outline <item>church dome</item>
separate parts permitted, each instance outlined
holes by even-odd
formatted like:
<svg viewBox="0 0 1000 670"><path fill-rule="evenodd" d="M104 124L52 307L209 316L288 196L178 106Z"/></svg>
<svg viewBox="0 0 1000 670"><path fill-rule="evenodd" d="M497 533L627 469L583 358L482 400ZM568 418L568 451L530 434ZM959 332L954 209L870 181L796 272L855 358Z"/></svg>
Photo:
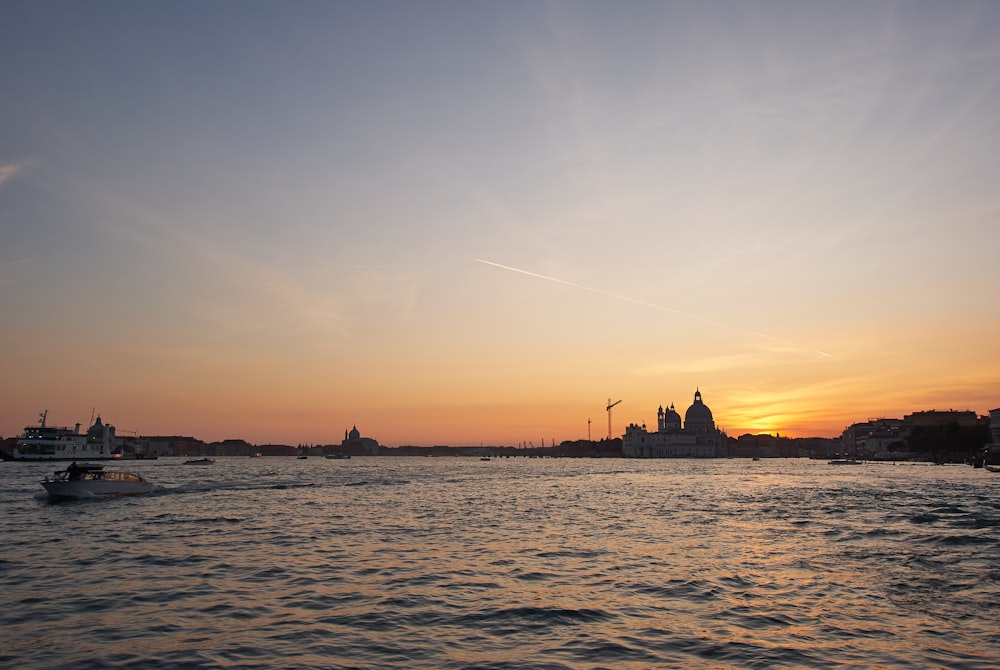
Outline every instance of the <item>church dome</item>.
<svg viewBox="0 0 1000 670"><path fill-rule="evenodd" d="M690 430L700 428L704 430L714 429L714 421L712 413L709 407L704 404L699 390L696 390L693 403L687 410L685 416L685 429Z"/></svg>
<svg viewBox="0 0 1000 670"><path fill-rule="evenodd" d="M681 417L676 411L672 403L669 408L665 413L665 421L671 423L675 423L679 426L680 425Z"/></svg>
<svg viewBox="0 0 1000 670"><path fill-rule="evenodd" d="M658 411L658 430L661 432L679 432L682 428L680 415L675 410L672 403L669 408L665 411L661 405Z"/></svg>
<svg viewBox="0 0 1000 670"><path fill-rule="evenodd" d="M102 436L104 431L104 426L102 420L99 415L96 420L92 426L88 430L88 435L93 436Z"/></svg>

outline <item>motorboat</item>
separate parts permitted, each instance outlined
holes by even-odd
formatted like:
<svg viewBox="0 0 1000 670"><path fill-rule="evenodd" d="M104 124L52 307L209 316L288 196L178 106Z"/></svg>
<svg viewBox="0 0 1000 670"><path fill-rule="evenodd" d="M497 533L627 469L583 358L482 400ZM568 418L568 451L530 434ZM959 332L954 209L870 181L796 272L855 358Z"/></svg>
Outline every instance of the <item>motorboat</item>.
<svg viewBox="0 0 1000 670"><path fill-rule="evenodd" d="M153 484L138 474L124 471L105 470L103 465L90 463L78 464L74 461L64 470L54 472L52 477L47 477L40 483L51 498L85 498L99 496L113 496L146 494L152 490Z"/></svg>
<svg viewBox="0 0 1000 670"><path fill-rule="evenodd" d="M215 460L211 458L205 457L200 459L194 459L188 460L183 463L186 465L207 465L214 464Z"/></svg>

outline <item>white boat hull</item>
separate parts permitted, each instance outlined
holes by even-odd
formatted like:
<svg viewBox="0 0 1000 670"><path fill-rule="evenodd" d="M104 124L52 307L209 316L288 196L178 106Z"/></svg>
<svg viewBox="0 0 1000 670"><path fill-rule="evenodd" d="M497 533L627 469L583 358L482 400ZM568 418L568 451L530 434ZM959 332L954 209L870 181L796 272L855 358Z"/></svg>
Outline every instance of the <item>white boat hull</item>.
<svg viewBox="0 0 1000 670"><path fill-rule="evenodd" d="M12 450L11 461L81 461L112 460L121 458L121 439L117 437L114 426L103 423L99 416L86 433L80 433L80 423L74 428L48 426L46 423L47 411L41 414L39 426L26 426Z"/></svg>
<svg viewBox="0 0 1000 670"><path fill-rule="evenodd" d="M102 465L84 464L78 467L75 463L64 471L56 471L53 477L44 479L41 484L51 498L85 498L103 496L139 495L151 492L153 485L139 474L122 471L104 471Z"/></svg>
<svg viewBox="0 0 1000 670"><path fill-rule="evenodd" d="M106 454L99 452L84 451L54 455L23 454L19 449L15 448L12 453L10 460L14 461L29 462L56 462L79 461L83 460L90 461L106 461L125 460L118 454Z"/></svg>

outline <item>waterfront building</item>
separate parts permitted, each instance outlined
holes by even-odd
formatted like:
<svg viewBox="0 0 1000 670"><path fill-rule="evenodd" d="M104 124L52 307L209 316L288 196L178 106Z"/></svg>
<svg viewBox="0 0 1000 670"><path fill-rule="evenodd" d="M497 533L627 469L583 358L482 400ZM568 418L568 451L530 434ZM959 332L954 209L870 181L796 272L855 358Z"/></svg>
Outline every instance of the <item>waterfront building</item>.
<svg viewBox="0 0 1000 670"><path fill-rule="evenodd" d="M937 410L915 412L904 416L903 423L912 430L916 427L941 427L953 424L963 427L969 427L977 425L979 419L975 411L969 410L958 411L954 410L941 411Z"/></svg>
<svg viewBox="0 0 1000 670"><path fill-rule="evenodd" d="M345 437L340 446L342 453L357 455L378 455L379 451L379 443L375 439L368 437L362 437L355 424L349 432L345 431Z"/></svg>
<svg viewBox="0 0 1000 670"><path fill-rule="evenodd" d="M897 418L880 417L853 424L845 429L841 435L842 453L836 455L879 460L903 460L913 455L905 450L911 425Z"/></svg>
<svg viewBox="0 0 1000 670"><path fill-rule="evenodd" d="M893 418L870 419L866 422L853 424L844 430L840 438L844 454L866 459L881 460L907 460L917 458L926 458L928 454L966 449L964 442L980 429L986 433L988 419L970 410L926 410L904 415L903 419Z"/></svg>
<svg viewBox="0 0 1000 670"><path fill-rule="evenodd" d="M657 413L657 431L649 432L645 425L630 424L626 429L622 445L622 456L636 458L707 458L725 456L727 438L725 434L716 427L711 409L703 401L700 390L696 390L693 403L687 410L682 424L680 416L672 404L666 410L661 406Z"/></svg>

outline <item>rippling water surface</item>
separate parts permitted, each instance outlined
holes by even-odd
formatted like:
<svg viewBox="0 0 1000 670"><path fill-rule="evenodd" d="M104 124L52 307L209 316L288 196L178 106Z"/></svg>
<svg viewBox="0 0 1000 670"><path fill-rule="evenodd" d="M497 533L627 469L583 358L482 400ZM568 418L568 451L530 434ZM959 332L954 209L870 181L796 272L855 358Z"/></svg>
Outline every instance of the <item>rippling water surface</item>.
<svg viewBox="0 0 1000 670"><path fill-rule="evenodd" d="M0 667L23 668L276 668L422 668L881 667L994 668L1000 660L1000 475L960 466L892 465L835 466L806 460L692 460L393 458L321 459L221 458L212 466L184 466L179 458L127 464L157 484L152 494L143 497L50 503L38 483L54 465L0 463L3 474L0 573Z"/></svg>

